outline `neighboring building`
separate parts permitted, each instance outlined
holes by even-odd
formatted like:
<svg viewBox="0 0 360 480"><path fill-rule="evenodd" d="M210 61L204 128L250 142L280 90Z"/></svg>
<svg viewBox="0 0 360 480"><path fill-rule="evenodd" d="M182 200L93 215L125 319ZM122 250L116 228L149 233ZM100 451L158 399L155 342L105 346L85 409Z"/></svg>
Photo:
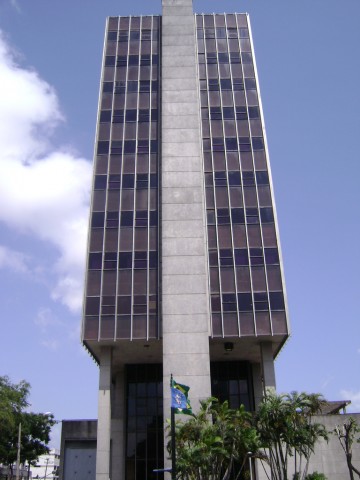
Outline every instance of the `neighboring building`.
<svg viewBox="0 0 360 480"><path fill-rule="evenodd" d="M274 360L289 335L285 293L270 169L249 19L246 14L193 15L192 0L163 0L162 16L110 17L107 22L98 117L82 340L100 368L96 480L146 480L163 477L152 472L164 465L164 419L170 415L169 375L189 386L192 405L196 411L200 399L213 395L229 400L232 407L242 403L253 410L266 388L275 388Z"/></svg>
<svg viewBox="0 0 360 480"><path fill-rule="evenodd" d="M40 456L37 462L36 467L31 466L31 473L33 479L37 479L58 480L59 478L60 451L56 449L51 449L49 453Z"/></svg>
<svg viewBox="0 0 360 480"><path fill-rule="evenodd" d="M62 420L61 448L61 459L59 473L60 480L95 480L96 476L95 468L96 452L97 420Z"/></svg>
<svg viewBox="0 0 360 480"><path fill-rule="evenodd" d="M15 464L12 469L12 471L10 467L0 464L0 480L7 480L11 478L15 478L16 476L17 471L17 467ZM28 468L25 467L21 465L19 471L19 480L31 480L32 478L31 471L29 472Z"/></svg>

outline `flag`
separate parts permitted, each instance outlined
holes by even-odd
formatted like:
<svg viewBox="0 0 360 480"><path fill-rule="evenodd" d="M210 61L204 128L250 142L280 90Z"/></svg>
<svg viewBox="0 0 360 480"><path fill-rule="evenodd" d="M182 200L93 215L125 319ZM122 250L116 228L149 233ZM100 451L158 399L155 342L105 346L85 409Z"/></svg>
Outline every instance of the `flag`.
<svg viewBox="0 0 360 480"><path fill-rule="evenodd" d="M193 415L191 406L190 402L188 398L188 393L190 389L189 387L178 383L171 377L170 385L171 387L171 406L174 410L175 413L180 413L189 415Z"/></svg>

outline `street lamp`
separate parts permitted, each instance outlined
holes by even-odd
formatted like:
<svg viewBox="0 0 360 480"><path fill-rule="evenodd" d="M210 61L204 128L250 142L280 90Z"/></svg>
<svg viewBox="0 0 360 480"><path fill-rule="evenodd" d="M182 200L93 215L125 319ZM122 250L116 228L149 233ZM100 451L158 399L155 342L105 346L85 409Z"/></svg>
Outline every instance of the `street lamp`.
<svg viewBox="0 0 360 480"><path fill-rule="evenodd" d="M250 476L250 480L253 480L252 467L252 452L247 452L248 458L249 456L249 460Z"/></svg>
<svg viewBox="0 0 360 480"><path fill-rule="evenodd" d="M19 480L20 470L20 459L21 441L21 421L19 424L18 430L18 434L17 453L17 461L16 476L16 480Z"/></svg>

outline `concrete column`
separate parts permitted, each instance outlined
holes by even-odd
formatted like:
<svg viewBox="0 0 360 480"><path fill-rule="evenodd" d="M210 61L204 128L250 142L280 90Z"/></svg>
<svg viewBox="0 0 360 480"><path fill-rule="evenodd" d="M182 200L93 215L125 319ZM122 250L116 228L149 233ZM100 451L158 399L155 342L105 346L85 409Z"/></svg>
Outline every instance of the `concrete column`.
<svg viewBox="0 0 360 480"><path fill-rule="evenodd" d="M192 0L162 0L163 9L162 24L162 186L161 198L162 290L164 400L164 418L170 418L170 391L169 387L170 373L174 375L175 380L190 387L190 399L194 410L198 409L200 399L210 396L209 329L209 307L206 241L203 175L200 138L200 114L197 66L195 43L195 19L192 7Z"/></svg>
<svg viewBox="0 0 360 480"><path fill-rule="evenodd" d="M260 363L255 363L257 364L252 364L252 372L253 382L254 398L255 410L257 410L258 406L261 401L263 397L263 389L262 376L262 372Z"/></svg>
<svg viewBox="0 0 360 480"><path fill-rule="evenodd" d="M115 385L113 394L112 409L111 432L112 443L111 446L111 469L112 473L111 480L122 480L125 476L125 460L124 456L125 442L124 434L125 436L124 422L125 408L124 375L124 367L122 366L121 370L116 373L115 380Z"/></svg>
<svg viewBox="0 0 360 480"><path fill-rule="evenodd" d="M262 370L264 395L268 392L275 392L276 388L275 373L272 346L271 342L263 342L260 344L261 352Z"/></svg>
<svg viewBox="0 0 360 480"><path fill-rule="evenodd" d="M102 347L100 357L99 387L98 408L97 450L96 459L96 480L110 480L110 451L111 429L111 381L112 359L112 347Z"/></svg>

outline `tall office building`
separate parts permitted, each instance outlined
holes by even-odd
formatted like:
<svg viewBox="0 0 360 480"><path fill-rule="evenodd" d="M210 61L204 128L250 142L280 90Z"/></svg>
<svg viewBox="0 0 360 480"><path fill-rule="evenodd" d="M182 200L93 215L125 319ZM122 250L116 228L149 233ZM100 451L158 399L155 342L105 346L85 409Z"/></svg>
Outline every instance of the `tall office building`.
<svg viewBox="0 0 360 480"><path fill-rule="evenodd" d="M82 333L83 342L98 363L100 372L97 448L97 480L146 480L158 478L152 471L163 466L164 458L163 420L170 415L170 373L179 382L190 386L190 399L196 411L199 399L214 395L236 407L241 403L254 410L265 389L275 387L274 359L288 336L288 327L271 178L249 20L246 14L193 15L192 0L163 0L162 16L110 17L107 22L98 116L84 314Z"/></svg>

